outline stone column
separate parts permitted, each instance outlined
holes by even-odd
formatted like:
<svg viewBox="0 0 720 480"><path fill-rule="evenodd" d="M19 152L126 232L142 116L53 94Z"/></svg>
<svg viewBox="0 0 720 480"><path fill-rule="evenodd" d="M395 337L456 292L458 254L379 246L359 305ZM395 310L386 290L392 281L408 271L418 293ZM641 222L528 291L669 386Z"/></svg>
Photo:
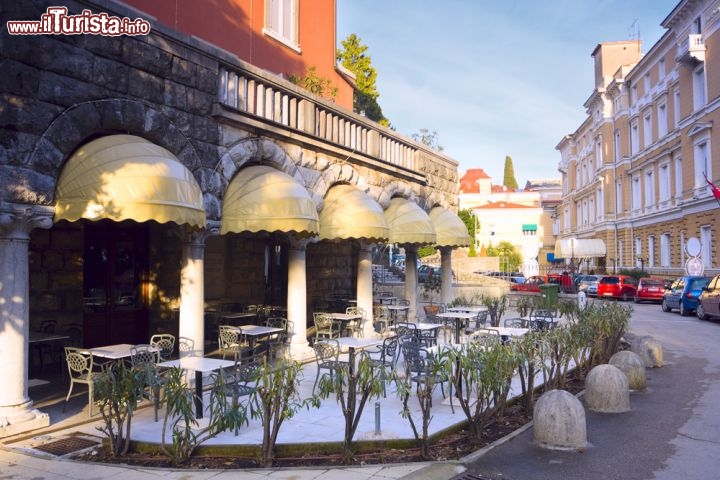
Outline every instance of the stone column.
<svg viewBox="0 0 720 480"><path fill-rule="evenodd" d="M452 278L452 247L441 247L439 248L441 255L441 282L440 302L446 305L452 301L454 296Z"/></svg>
<svg viewBox="0 0 720 480"><path fill-rule="evenodd" d="M290 348L289 355L291 359L301 361L313 358L314 354L307 341L307 292L306 269L306 247L314 239L301 239L291 236L288 259L288 295L287 302L288 320L292 328L290 339Z"/></svg>
<svg viewBox="0 0 720 480"><path fill-rule="evenodd" d="M370 246L366 242L361 240L358 258L357 285L357 306L364 309L367 320L363 329L363 336L366 338L371 338L375 336L373 316L372 261L372 254Z"/></svg>
<svg viewBox="0 0 720 480"><path fill-rule="evenodd" d="M405 268L405 297L409 302L408 321L415 321L417 318L417 293L418 289L417 262L417 246L413 245L404 245L406 255Z"/></svg>
<svg viewBox="0 0 720 480"><path fill-rule="evenodd" d="M181 268L179 322L179 335L178 342L180 346L179 350L180 356L204 356L205 341L204 333L204 256L205 242L210 235L218 234L219 230L217 225L212 224L203 230L195 231L188 229L182 229L179 234L183 243L182 247Z"/></svg>
<svg viewBox="0 0 720 480"><path fill-rule="evenodd" d="M0 388L0 438L50 425L49 415L32 408L32 401L28 396L29 306L29 261L28 254L30 233L33 228L51 228L53 209L48 207L14 204L0 202L0 365L2 365L2 388Z"/></svg>

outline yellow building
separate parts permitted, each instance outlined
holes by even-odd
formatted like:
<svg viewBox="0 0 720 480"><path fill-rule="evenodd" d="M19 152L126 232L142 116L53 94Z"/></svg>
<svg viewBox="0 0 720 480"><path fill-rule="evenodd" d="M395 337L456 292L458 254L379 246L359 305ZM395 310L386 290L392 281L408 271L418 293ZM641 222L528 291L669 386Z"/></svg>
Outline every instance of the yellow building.
<svg viewBox="0 0 720 480"><path fill-rule="evenodd" d="M682 0L661 24L668 31L643 55L640 40L600 43L594 50L595 86L585 105L587 117L575 132L564 137L557 146L562 158L559 167L563 182L562 202L558 209L558 227L560 240L576 239L575 245L603 245L604 254L592 253L590 263L611 272L621 268L639 268L654 274L672 276L685 272L688 261L699 262L706 274L717 272L720 260L716 242L720 225L720 206L705 178L720 186L720 69L718 49L720 45L720 0L694 1ZM699 239L700 251L687 251L687 241L692 238Z"/></svg>

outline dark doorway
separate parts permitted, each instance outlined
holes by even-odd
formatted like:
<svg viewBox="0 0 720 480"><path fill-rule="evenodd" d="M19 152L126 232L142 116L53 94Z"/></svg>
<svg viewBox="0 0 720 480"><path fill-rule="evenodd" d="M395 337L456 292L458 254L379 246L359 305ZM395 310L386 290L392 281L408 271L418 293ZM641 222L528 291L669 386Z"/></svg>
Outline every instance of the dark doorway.
<svg viewBox="0 0 720 480"><path fill-rule="evenodd" d="M84 300L84 346L90 348L98 346L122 343L138 344L148 342L148 242L149 236L147 226L130 222L122 223L103 222L96 224L87 224L85 229L84 246L83 280Z"/></svg>
<svg viewBox="0 0 720 480"><path fill-rule="evenodd" d="M286 305L287 301L288 258L288 247L277 242L266 246L265 271L265 285L266 289L265 296L265 303L271 305Z"/></svg>

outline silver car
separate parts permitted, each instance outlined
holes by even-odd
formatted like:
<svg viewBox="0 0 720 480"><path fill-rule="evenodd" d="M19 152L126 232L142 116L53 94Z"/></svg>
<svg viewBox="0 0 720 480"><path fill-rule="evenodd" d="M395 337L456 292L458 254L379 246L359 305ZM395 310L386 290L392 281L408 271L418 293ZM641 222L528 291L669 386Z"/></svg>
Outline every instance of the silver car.
<svg viewBox="0 0 720 480"><path fill-rule="evenodd" d="M583 291L589 296L597 296L598 286L598 280L603 277L600 275L581 275L577 281L577 287L578 291Z"/></svg>

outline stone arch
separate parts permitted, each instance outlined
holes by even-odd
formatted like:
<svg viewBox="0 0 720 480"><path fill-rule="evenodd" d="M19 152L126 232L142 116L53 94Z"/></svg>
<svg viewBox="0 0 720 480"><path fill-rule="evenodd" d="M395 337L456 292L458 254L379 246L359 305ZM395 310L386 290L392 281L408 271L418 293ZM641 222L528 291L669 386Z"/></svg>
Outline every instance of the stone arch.
<svg viewBox="0 0 720 480"><path fill-rule="evenodd" d="M288 174L308 189L307 182L293 159L281 146L266 138L260 137L250 137L239 140L227 148L220 158L216 167L213 171L212 191L221 206L227 187L239 170L246 166L256 164L267 165Z"/></svg>
<svg viewBox="0 0 720 480"><path fill-rule="evenodd" d="M393 197L401 197L416 201L417 195L410 184L399 180L393 180L386 185L383 189L381 198L377 200L385 209L389 206L390 202Z"/></svg>
<svg viewBox="0 0 720 480"><path fill-rule="evenodd" d="M27 164L35 173L50 176L39 187L38 194L42 194L49 205L54 202L55 189L58 177L64 163L78 146L84 143L90 138L101 133L126 133L140 136L170 151L191 171L202 188L202 165L213 164L213 159L202 162L190 139L175 125L171 119L151 105L133 100L116 98L85 102L68 107L53 120L44 131L28 159Z"/></svg>
<svg viewBox="0 0 720 480"><path fill-rule="evenodd" d="M353 185L364 193L370 194L370 186L367 181L352 165L345 163L336 163L330 165L322 171L318 179L312 187L314 194L323 198L332 186L339 184L344 184Z"/></svg>

